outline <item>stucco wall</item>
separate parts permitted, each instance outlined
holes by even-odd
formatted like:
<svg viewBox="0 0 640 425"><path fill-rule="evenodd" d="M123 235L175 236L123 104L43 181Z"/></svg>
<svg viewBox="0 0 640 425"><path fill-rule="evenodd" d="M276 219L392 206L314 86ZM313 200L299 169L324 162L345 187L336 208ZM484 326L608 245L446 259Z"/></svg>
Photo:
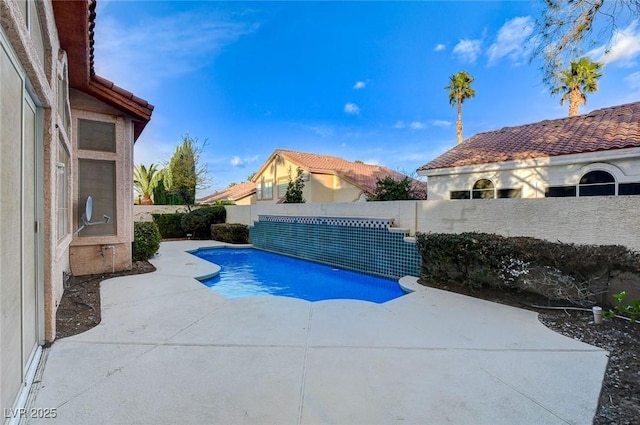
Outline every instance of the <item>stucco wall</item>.
<svg viewBox="0 0 640 425"><path fill-rule="evenodd" d="M133 220L136 222L149 222L153 221L152 214L166 214L179 212L184 213L188 212L186 206L182 205L133 205Z"/></svg>
<svg viewBox="0 0 640 425"><path fill-rule="evenodd" d="M226 221L228 223L238 223L242 224L249 225L253 223L251 219L252 212L252 208L255 208L257 206L247 205L234 205L232 206L224 206L227 212Z"/></svg>
<svg viewBox="0 0 640 425"><path fill-rule="evenodd" d="M640 182L640 148L618 149L606 152L589 153L572 155L566 155L559 157L533 159L525 161L516 161L455 168L443 170L431 170L420 174L428 176L429 191L428 195L430 200L449 200L449 191L471 190L475 182L480 179L488 179L493 181L497 189L504 189L521 188L523 198L539 198L544 197L546 187L551 186L577 185L581 177L589 171L598 170L603 170L612 174L618 183Z"/></svg>
<svg viewBox="0 0 640 425"><path fill-rule="evenodd" d="M334 182L333 175L313 173L309 175L309 179L305 182L305 186L303 189L303 195L306 201L310 203L327 203L334 202Z"/></svg>
<svg viewBox="0 0 640 425"><path fill-rule="evenodd" d="M529 236L554 241L584 244L619 244L640 251L640 240L637 236L640 228L640 195L612 197L514 199L443 201L407 201L352 203L295 204L241 206L227 206L227 222L241 223L249 225L258 220L258 215L287 215L349 217L394 218L396 226L409 229L410 234L417 232L457 233L474 231L500 234L506 236Z"/></svg>
<svg viewBox="0 0 640 425"><path fill-rule="evenodd" d="M58 78L65 74L66 56L60 49L51 2L20 2L13 0L2 0L0 4L0 145L0 242L0 408L23 407L16 404L20 391L26 389L25 376L31 354L36 354L35 346L55 338L55 312L63 289L63 273L68 270L68 258L64 257L70 238L56 239L56 158L59 134L64 141L66 135L58 106Z"/></svg>
<svg viewBox="0 0 640 425"><path fill-rule="evenodd" d="M70 264L74 275L80 275L100 273L112 270L112 260L105 263L103 246L116 246L116 261L114 262L116 271L131 269L131 243L133 239L133 210L131 204L125 200L133 199L133 124L131 119L121 112L77 90L70 90L73 137L72 157L75 163L73 180L74 184L74 193L79 194L78 160L93 160L114 162L115 166L115 186L114 191L115 215L110 222L114 224L115 234L87 236L81 233L73 239L70 249ZM79 149L78 132L78 119L84 119L99 122L111 123L115 125L115 152L83 149ZM85 199L78 199L76 194L73 201L73 229L79 228ZM104 211L94 211L93 222L101 220Z"/></svg>

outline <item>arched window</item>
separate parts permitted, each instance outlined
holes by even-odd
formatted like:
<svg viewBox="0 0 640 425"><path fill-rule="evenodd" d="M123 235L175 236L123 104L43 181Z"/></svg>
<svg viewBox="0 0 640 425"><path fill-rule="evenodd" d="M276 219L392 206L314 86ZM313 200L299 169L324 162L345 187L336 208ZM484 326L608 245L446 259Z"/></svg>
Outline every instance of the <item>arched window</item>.
<svg viewBox="0 0 640 425"><path fill-rule="evenodd" d="M472 199L492 199L496 197L495 192L495 187L492 181L487 179L480 179L474 184L472 192Z"/></svg>
<svg viewBox="0 0 640 425"><path fill-rule="evenodd" d="M615 178L608 172L600 170L589 172L583 175L579 182L578 189L578 196L611 196L616 195L616 185Z"/></svg>

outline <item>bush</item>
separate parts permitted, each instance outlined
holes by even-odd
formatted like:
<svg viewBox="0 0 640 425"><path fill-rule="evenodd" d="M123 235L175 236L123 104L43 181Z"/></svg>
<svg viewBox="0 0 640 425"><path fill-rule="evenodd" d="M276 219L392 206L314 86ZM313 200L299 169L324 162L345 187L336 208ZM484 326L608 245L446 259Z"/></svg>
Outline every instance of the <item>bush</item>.
<svg viewBox="0 0 640 425"><path fill-rule="evenodd" d="M161 236L157 225L153 222L134 222L134 240L132 243L132 259L135 261L142 261L147 260L157 253L160 245Z"/></svg>
<svg viewBox="0 0 640 425"><path fill-rule="evenodd" d="M186 214L184 213L169 213L167 214L152 214L153 220L157 225L160 233L163 239L176 238L182 238L186 237L186 233L183 230L181 224L182 217Z"/></svg>
<svg viewBox="0 0 640 425"><path fill-rule="evenodd" d="M215 224L211 226L211 239L222 242L237 244L249 244L249 230L248 226L241 224Z"/></svg>
<svg viewBox="0 0 640 425"><path fill-rule="evenodd" d="M181 220L181 226L184 232L188 234L191 234L193 239L210 239L210 229L212 224L224 223L226 219L226 210L224 206L213 206L200 208L184 215Z"/></svg>
<svg viewBox="0 0 640 425"><path fill-rule="evenodd" d="M456 283L476 289L486 286L509 288L537 293L551 299L568 301L575 304L590 305L605 299L613 280L618 278L622 273L631 273L640 279L640 254L621 246L610 245L606 246L580 245L551 242L533 238L521 237L510 238L492 234L474 233L457 234L416 234L417 246L422 258L421 279L426 284L437 286L450 283Z"/></svg>

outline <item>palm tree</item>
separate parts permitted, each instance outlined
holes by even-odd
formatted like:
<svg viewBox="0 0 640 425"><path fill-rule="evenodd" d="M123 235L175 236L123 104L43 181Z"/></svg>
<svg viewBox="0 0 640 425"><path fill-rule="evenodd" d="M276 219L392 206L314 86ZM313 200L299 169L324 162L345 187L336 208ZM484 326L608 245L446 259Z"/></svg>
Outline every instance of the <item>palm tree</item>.
<svg viewBox="0 0 640 425"><path fill-rule="evenodd" d="M569 102L569 117L576 116L581 104L586 103L586 93L592 93L598 91L598 79L603 75L601 71L603 64L599 62L594 62L587 57L583 57L578 61L571 61L569 69L561 70L561 76L559 81L560 85L552 89L551 94L555 95L562 92L560 103L562 106L567 99Z"/></svg>
<svg viewBox="0 0 640 425"><path fill-rule="evenodd" d="M475 80L466 71L462 71L450 76L450 84L444 88L449 90L449 101L452 107L457 104L458 108L458 115L456 124L457 134L457 143L460 144L463 140L462 132L463 128L462 119L462 105L465 99L469 99L474 97L476 93L470 84Z"/></svg>
<svg viewBox="0 0 640 425"><path fill-rule="evenodd" d="M157 166L152 163L148 169L142 164L134 166L134 188L142 197L141 204L149 205L153 204L152 195L153 197L153 192L162 176L162 170L158 171Z"/></svg>

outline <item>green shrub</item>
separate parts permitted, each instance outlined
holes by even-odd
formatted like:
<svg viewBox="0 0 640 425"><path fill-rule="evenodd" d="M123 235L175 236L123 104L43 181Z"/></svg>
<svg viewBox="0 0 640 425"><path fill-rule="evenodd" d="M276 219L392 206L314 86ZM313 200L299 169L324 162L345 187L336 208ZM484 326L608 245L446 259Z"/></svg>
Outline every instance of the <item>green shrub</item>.
<svg viewBox="0 0 640 425"><path fill-rule="evenodd" d="M132 243L132 259L135 261L142 261L147 260L153 256L159 249L161 238L157 225L153 222L134 222L134 240Z"/></svg>
<svg viewBox="0 0 640 425"><path fill-rule="evenodd" d="M249 230L248 226L241 224L215 224L211 226L211 239L223 242L237 244L249 244Z"/></svg>
<svg viewBox="0 0 640 425"><path fill-rule="evenodd" d="M492 234L474 233L450 234L420 234L416 235L418 249L422 257L421 270L421 281L426 284L437 286L445 284L456 283L475 289L485 286L504 287L532 292L543 295L549 299L564 300L577 304L588 305L604 300L613 279L621 273L632 273L640 278L640 253L634 252L622 246L600 246L557 243L526 237L516 237L510 238Z"/></svg>
<svg viewBox="0 0 640 425"><path fill-rule="evenodd" d="M167 214L152 214L153 220L157 225L161 235L163 239L178 238L182 238L186 237L186 235L182 228L181 223L182 218L186 213L169 213Z"/></svg>
<svg viewBox="0 0 640 425"><path fill-rule="evenodd" d="M210 239L210 229L212 224L224 223L226 219L226 210L224 206L202 207L184 215L181 220L181 226L184 232L188 234L191 234L193 239Z"/></svg>

